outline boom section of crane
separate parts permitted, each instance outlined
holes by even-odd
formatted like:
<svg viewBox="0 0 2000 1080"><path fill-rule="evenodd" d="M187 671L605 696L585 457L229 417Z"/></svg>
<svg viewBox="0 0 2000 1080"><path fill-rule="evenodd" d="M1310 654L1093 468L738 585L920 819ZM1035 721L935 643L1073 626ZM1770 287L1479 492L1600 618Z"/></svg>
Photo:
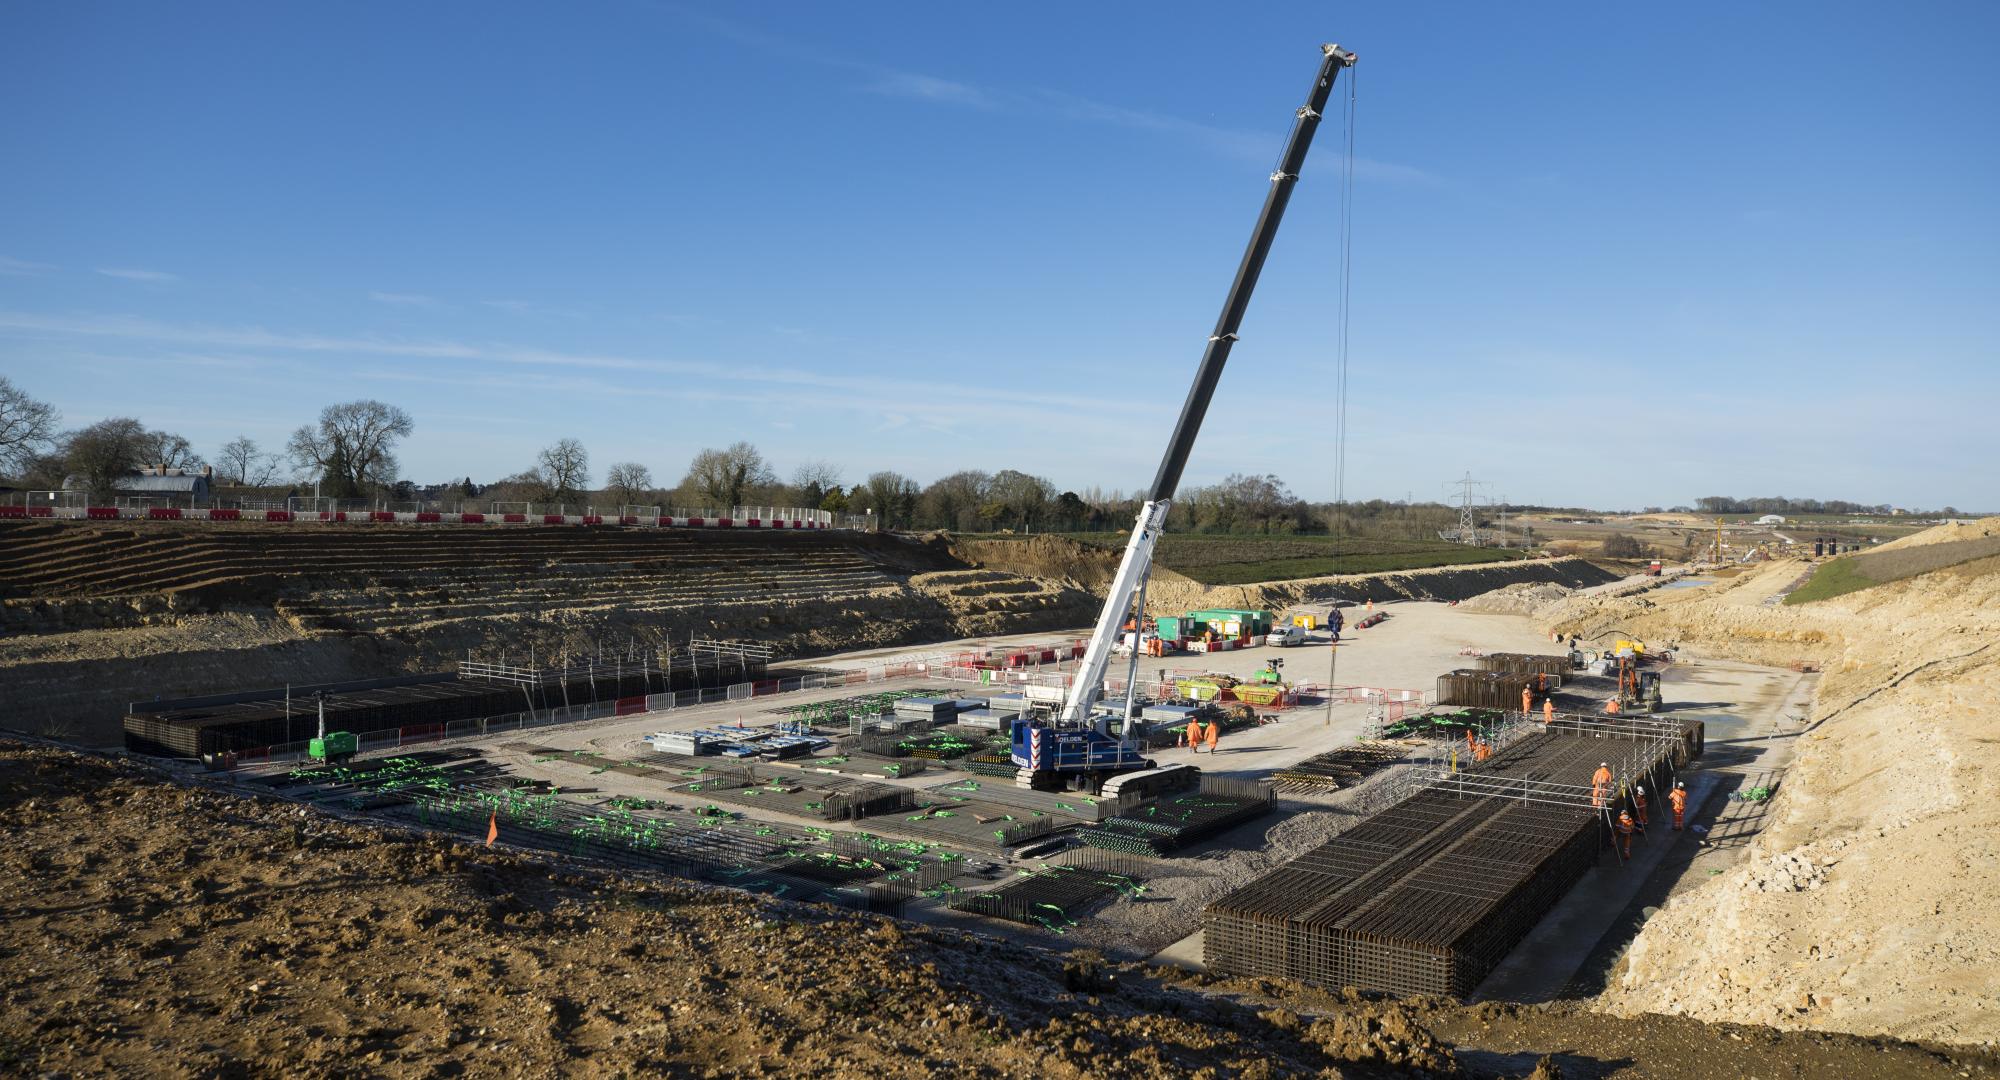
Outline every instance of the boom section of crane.
<svg viewBox="0 0 2000 1080"><path fill-rule="evenodd" d="M1085 752L1073 756L1074 764L1031 759L1040 756L1024 753L1028 732L1017 732L1015 759L1025 769L1130 769L1147 767L1131 743L1135 716L1129 700L1116 742L1109 738L1109 716L1093 717L1113 650L1137 597L1142 599L1158 541L1179 482L1266 259L1340 71L1355 64L1355 53L1328 43L1306 103L1298 109L1277 170L1271 174L1267 195L1151 487L1143 504L1074 679L1058 715L1056 727L1035 741L1052 740L1059 733L1075 733L1092 743ZM1135 625L1143 627L1143 609Z"/></svg>

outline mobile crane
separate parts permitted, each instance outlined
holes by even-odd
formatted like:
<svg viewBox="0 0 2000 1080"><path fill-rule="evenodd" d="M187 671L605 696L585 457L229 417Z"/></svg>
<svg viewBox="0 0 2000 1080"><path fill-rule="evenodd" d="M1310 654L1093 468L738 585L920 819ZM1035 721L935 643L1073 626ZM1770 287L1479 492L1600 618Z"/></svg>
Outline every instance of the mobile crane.
<svg viewBox="0 0 2000 1080"><path fill-rule="evenodd" d="M1145 591L1156 546L1183 471L1291 195L1340 71L1355 64L1356 54L1335 44L1326 44L1306 103L1295 111L1295 121L1262 208L1152 485L1144 502L1075 677L1058 712L1050 720L1026 719L1015 722L1011 732L1012 757L1019 786L1050 789L1080 786L1097 792L1153 765L1135 741L1136 717L1131 687L1138 663L1134 649L1121 725L1115 736L1110 729L1118 714L1098 709L1103 680L1122 626L1132 617L1143 619Z"/></svg>

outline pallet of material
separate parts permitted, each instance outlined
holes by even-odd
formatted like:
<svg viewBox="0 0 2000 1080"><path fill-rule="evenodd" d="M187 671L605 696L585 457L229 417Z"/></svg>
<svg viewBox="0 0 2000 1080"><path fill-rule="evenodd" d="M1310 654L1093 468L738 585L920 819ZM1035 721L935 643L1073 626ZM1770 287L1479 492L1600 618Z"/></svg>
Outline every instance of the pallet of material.
<svg viewBox="0 0 2000 1080"><path fill-rule="evenodd" d="M893 705L895 716L927 720L937 724L947 723L960 711L957 699L944 698L914 697L900 700Z"/></svg>

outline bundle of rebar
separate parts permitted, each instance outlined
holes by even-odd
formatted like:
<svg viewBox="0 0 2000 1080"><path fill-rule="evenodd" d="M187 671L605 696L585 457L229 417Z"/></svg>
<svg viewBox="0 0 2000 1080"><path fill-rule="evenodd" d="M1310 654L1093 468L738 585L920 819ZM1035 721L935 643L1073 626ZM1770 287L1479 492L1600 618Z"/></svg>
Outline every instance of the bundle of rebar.
<svg viewBox="0 0 2000 1080"><path fill-rule="evenodd" d="M1194 793L1164 797L1149 804L1080 828L1077 837L1089 846L1136 855L1163 856L1206 839L1271 811L1274 798L1271 785L1204 778L1202 789Z"/></svg>
<svg viewBox="0 0 2000 1080"><path fill-rule="evenodd" d="M1522 674L1543 674L1557 680L1569 672L1570 668L1567 655L1526 654L1518 653L1488 653L1477 660L1480 670L1507 672Z"/></svg>
<svg viewBox="0 0 2000 1080"><path fill-rule="evenodd" d="M944 898L948 908L965 911L1028 925L1036 925L1060 934L1075 926L1077 918L1089 908L1116 895L1137 895L1144 887L1128 876L1067 866L1056 866L1023 874L996 889L979 892L953 892Z"/></svg>
<svg viewBox="0 0 2000 1080"><path fill-rule="evenodd" d="M1369 775L1402 759L1409 747L1389 742L1361 742L1312 757L1275 773L1273 779L1278 790L1290 793L1308 794L1331 792L1355 784Z"/></svg>
<svg viewBox="0 0 2000 1080"><path fill-rule="evenodd" d="M1436 698L1437 704L1468 706L1517 711L1521 709L1523 691L1538 686L1536 674L1507 671L1489 671L1460 669L1438 676Z"/></svg>
<svg viewBox="0 0 2000 1080"><path fill-rule="evenodd" d="M1602 737L1619 738L1636 756L1627 775L1657 782L1698 733L1656 722L1644 730L1635 724L1565 725L1551 731L1530 730L1475 774L1486 794L1443 786L1427 788L1375 814L1328 843L1219 899L1204 914L1207 969L1220 974L1295 977L1331 986L1352 986L1408 994L1467 995L1597 859L1605 811L1594 806L1587 779L1608 748ZM1523 794L1505 794L1510 782Z"/></svg>
<svg viewBox="0 0 2000 1080"><path fill-rule="evenodd" d="M837 789L826 793L819 811L823 818L830 821L852 821L875 815L899 812L915 806L915 793L909 789L885 784L864 783L854 787Z"/></svg>

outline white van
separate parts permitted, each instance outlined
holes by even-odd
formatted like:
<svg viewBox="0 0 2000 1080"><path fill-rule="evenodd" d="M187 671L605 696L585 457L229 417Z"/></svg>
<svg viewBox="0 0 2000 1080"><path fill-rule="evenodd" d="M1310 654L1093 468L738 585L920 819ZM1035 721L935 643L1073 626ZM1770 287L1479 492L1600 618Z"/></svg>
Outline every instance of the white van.
<svg viewBox="0 0 2000 1080"><path fill-rule="evenodd" d="M1274 626L1266 638L1266 644L1281 647L1288 647L1305 644L1308 640L1306 632L1302 627L1295 626Z"/></svg>

